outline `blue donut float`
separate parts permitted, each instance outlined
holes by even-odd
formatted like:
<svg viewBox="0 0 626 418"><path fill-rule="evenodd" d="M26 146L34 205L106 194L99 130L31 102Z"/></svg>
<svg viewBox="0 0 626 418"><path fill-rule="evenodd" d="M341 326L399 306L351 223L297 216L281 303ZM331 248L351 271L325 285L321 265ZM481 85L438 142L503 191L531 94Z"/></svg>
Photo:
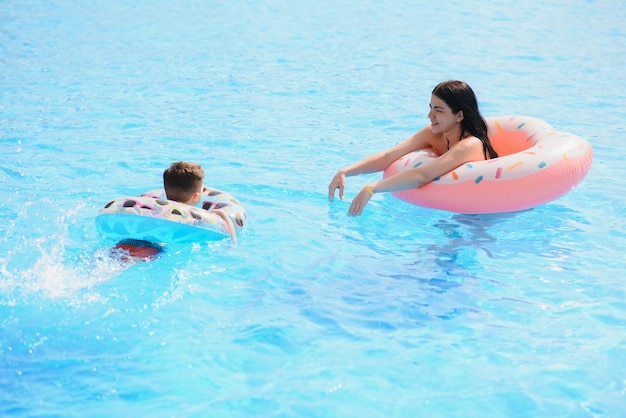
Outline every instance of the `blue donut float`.
<svg viewBox="0 0 626 418"><path fill-rule="evenodd" d="M237 235L244 228L247 218L245 210L239 201L228 193L215 189L204 187L202 196L198 206L189 205L167 199L163 190L151 191L135 197L120 197L108 203L100 209L95 221L97 230L105 237L120 240L132 239L162 244L173 244L183 242L196 242L221 240L230 237L229 229L225 220L213 210L219 209L229 217L233 224Z"/></svg>

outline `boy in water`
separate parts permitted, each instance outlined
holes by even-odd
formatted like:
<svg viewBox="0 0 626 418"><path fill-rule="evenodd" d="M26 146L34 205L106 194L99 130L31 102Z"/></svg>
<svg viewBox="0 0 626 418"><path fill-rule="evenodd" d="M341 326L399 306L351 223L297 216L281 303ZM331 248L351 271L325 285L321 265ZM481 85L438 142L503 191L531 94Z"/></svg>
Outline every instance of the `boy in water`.
<svg viewBox="0 0 626 418"><path fill-rule="evenodd" d="M163 176L164 187L167 199L190 205L195 206L200 202L204 189L203 183L204 179L204 171L200 165L192 162L186 162L180 161L171 164L169 168L164 171ZM116 253L122 251L121 259L124 261L141 260L150 260L154 258L162 252L162 247L158 244L156 244L145 241L133 239L127 239L119 242L112 250ZM226 224L232 241L236 243L236 235L235 228L231 219L226 213L219 209L212 209L211 212L216 214L222 218Z"/></svg>
<svg viewBox="0 0 626 418"><path fill-rule="evenodd" d="M202 196L204 188L203 184L204 178L204 172L202 168L199 164L192 162L179 161L171 164L163 173L163 183L167 199L194 206L198 204ZM212 209L211 212L216 214L222 218L226 224L232 241L236 243L236 235L235 228L231 219L226 213L219 209Z"/></svg>

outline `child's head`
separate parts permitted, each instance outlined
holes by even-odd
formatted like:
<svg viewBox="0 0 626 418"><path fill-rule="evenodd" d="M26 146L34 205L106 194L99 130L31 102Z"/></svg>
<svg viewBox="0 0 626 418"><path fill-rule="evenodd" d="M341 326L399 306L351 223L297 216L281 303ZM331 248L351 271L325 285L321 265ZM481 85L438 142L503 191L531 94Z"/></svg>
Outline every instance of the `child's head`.
<svg viewBox="0 0 626 418"><path fill-rule="evenodd" d="M171 164L169 168L164 171L163 176L164 187L167 199L188 204L197 204L200 199L203 189L204 173L202 167L197 163L180 161Z"/></svg>

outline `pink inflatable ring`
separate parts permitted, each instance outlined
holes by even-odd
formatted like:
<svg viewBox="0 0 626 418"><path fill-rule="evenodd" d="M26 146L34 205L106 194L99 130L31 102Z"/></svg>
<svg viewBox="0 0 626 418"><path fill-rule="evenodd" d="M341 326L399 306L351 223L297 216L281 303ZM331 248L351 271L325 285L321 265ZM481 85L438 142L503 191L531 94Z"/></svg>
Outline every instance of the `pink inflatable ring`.
<svg viewBox="0 0 626 418"><path fill-rule="evenodd" d="M592 149L588 142L573 134L558 131L543 121L533 117L517 116L486 117L490 141L500 157L495 159L465 164L422 187L392 193L396 198L418 206L468 214L483 214L522 211L549 202L566 194L582 181L588 172L592 161ZM431 150L418 150L402 157L385 169L383 177L388 177L433 161L437 155Z"/></svg>

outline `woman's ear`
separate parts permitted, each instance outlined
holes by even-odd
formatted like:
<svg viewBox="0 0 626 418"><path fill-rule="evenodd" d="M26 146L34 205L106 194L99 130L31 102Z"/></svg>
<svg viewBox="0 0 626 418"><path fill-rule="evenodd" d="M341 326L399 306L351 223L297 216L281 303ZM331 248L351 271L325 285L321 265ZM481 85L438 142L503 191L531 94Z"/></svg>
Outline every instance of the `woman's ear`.
<svg viewBox="0 0 626 418"><path fill-rule="evenodd" d="M462 110L458 112L456 116L456 122L460 122L459 123L464 119L463 111Z"/></svg>

